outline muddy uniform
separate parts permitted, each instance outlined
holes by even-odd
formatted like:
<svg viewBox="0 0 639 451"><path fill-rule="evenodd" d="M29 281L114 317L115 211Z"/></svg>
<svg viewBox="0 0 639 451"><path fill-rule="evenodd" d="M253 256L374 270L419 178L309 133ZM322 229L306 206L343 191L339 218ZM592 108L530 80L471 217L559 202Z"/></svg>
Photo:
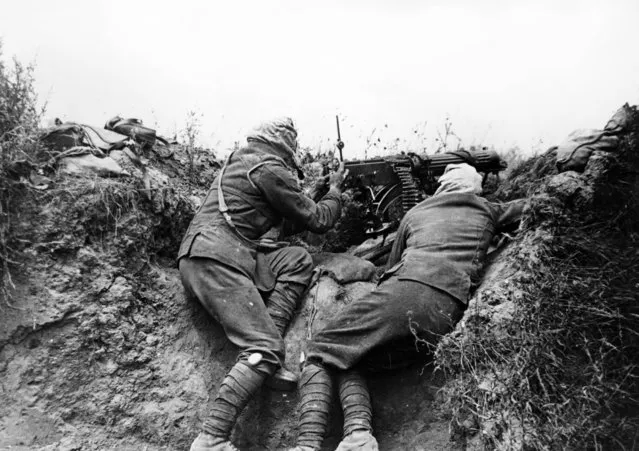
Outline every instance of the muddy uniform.
<svg viewBox="0 0 639 451"><path fill-rule="evenodd" d="M245 353L260 352L265 362L280 366L284 360L283 329L287 326L298 299L311 277L312 261L310 255L301 247L284 247L276 250L262 249L252 240L257 240L274 226L280 226L284 220L289 221L292 229L306 229L320 234L331 228L340 216L341 206L340 193L333 188L316 204L302 192L297 179L276 148L259 142L249 142L247 146L232 155L224 172L221 184L224 198L237 231L233 230L219 211L218 182L216 178L201 207L192 221L179 250L179 267L184 285L222 325L229 339Z"/></svg>

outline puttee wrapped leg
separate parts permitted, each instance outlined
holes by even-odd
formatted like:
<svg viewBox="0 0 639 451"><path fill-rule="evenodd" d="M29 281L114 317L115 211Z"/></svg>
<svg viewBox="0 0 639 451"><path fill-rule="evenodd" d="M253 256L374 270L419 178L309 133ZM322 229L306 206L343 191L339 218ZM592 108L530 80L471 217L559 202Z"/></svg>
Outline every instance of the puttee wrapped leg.
<svg viewBox="0 0 639 451"><path fill-rule="evenodd" d="M244 360L239 360L231 369L222 382L212 408L202 427L203 432L190 447L192 451L226 450L235 449L229 441L230 434L240 414L254 394L258 391L264 380L268 371L261 371Z"/></svg>
<svg viewBox="0 0 639 451"><path fill-rule="evenodd" d="M320 449L323 440L327 430L329 413L333 387L331 375L327 369L321 366L314 364L307 364L301 373L299 385L300 409L298 438L296 444L303 449Z"/></svg>
<svg viewBox="0 0 639 451"><path fill-rule="evenodd" d="M272 319L275 324L279 334L283 337L288 326L289 326L300 299L306 287L305 285L293 282L278 282L269 296L267 304L267 310ZM276 390L288 391L292 391L296 388L298 381L297 375L281 366L272 377L267 380L266 385Z"/></svg>
<svg viewBox="0 0 639 451"><path fill-rule="evenodd" d="M306 287L305 285L292 282L278 282L269 296L267 304L267 310L276 326L279 333L283 337L287 328L290 324L301 297Z"/></svg>
<svg viewBox="0 0 639 451"><path fill-rule="evenodd" d="M353 370L338 373L338 389L344 417L343 438L336 451L378 451L378 446L377 441L372 435L372 407L369 392L365 379L359 371Z"/></svg>

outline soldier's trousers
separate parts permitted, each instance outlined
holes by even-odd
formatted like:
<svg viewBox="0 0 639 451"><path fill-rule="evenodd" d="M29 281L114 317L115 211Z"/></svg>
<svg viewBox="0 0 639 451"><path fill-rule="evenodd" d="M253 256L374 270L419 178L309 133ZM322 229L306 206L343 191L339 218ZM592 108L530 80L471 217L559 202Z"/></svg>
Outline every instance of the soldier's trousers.
<svg viewBox="0 0 639 451"><path fill-rule="evenodd" d="M266 289L258 290L259 280L247 277L245 273L234 267L212 259L195 257L191 258L187 257L180 259L179 268L183 284L188 293L196 297L205 308L222 326L229 340L240 348L242 357L257 352L262 353L265 366L273 368L283 365L285 354L281 323L285 321L284 327L289 323L290 316L284 321L285 312L292 314L302 293L310 280L312 272L312 260L307 251L299 247L287 247L260 255L260 265L268 265L261 268L260 273L269 272L274 279L272 284ZM274 303L278 304L276 309L268 307Z"/></svg>
<svg viewBox="0 0 639 451"><path fill-rule="evenodd" d="M349 370L359 364L372 370L389 369L401 366L409 360L414 361L418 353L426 354L442 335L448 333L462 316L465 307L462 303L445 292L416 281L391 277L384 281L369 294L349 304L334 318L329 321L320 331L316 332L307 346L307 362L341 370Z"/></svg>

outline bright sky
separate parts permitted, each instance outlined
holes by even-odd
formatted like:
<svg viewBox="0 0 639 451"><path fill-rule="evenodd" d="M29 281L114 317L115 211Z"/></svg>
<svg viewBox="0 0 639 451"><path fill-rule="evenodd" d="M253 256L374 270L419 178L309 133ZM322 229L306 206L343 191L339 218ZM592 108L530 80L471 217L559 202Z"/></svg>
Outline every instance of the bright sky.
<svg viewBox="0 0 639 451"><path fill-rule="evenodd" d="M301 144L326 149L335 143L335 114L340 114L346 156L362 158L368 142L381 140L367 155L383 154L383 146L404 150L435 151L437 131L443 132L446 116L464 145L492 145L501 150L517 144L523 151L544 150L578 128L600 128L622 103L639 104L639 0L476 1L419 0L280 0L85 1L3 0L0 28L5 58L15 55L23 62L35 61L39 97L48 102L47 116L98 125L115 115L138 118L168 136L184 128L187 111L202 113L201 141L207 145L230 146L257 123L272 116L289 115L297 122Z"/></svg>

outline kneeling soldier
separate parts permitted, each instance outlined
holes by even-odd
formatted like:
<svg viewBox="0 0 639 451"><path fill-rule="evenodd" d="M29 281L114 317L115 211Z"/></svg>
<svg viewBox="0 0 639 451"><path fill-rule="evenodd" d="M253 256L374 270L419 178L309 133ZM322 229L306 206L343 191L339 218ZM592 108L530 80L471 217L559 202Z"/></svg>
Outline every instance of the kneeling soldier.
<svg viewBox="0 0 639 451"><path fill-rule="evenodd" d="M247 137L247 145L230 155L191 223L182 243L178 256L181 278L187 292L194 296L222 326L229 340L240 348L239 358L221 384L212 408L202 427L202 431L191 446L191 451L220 451L237 449L230 443L230 434L240 413L265 379L272 376L274 384L295 386L296 376L283 368L285 349L283 335L290 322L298 302L311 277L312 261L307 251L299 247L288 247L286 243L260 238L273 227L283 227L292 232L306 229L320 234L333 227L341 213L340 186L345 174L342 167L328 178L329 190L317 204L300 190L298 179L302 175L296 160L297 131L289 118L263 124Z"/></svg>

